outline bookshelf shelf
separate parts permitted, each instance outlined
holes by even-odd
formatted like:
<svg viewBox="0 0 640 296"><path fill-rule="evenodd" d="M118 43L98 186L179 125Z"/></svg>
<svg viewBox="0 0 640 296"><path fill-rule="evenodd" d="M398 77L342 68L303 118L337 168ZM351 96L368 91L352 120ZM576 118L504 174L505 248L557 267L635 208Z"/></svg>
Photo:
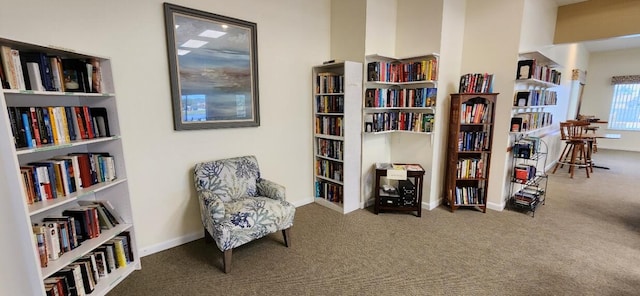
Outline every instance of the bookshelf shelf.
<svg viewBox="0 0 640 296"><path fill-rule="evenodd" d="M495 106L498 93L462 93L460 94L450 94L451 100L450 117L448 131L447 158L447 164L445 184L445 194L447 194L447 202L452 212L461 207L471 207L480 209L482 212L486 212L486 196L488 189L490 164L491 162L493 133L494 129Z"/></svg>
<svg viewBox="0 0 640 296"><path fill-rule="evenodd" d="M314 134L313 144L314 172L314 199L316 203L345 214L360 208L360 178L361 128L362 63L347 61L314 66L312 69Z"/></svg>
<svg viewBox="0 0 640 296"><path fill-rule="evenodd" d="M71 50L0 38L0 67L8 80L2 82L0 94L0 179L4 192L0 216L12 217L12 226L4 235L12 237L11 243L3 244L3 248L21 252L21 256L12 256L6 263L20 267L25 272L19 284L26 295L50 295L54 286L49 281L73 280L79 278L70 274L54 279L70 266L78 264L76 270L93 268L106 258L106 252L98 251L108 240L126 238L128 255L127 263L101 277L81 279L93 282L91 295L104 295L134 270L141 268L132 220L132 211L117 109L117 96L114 87L110 59ZM86 204L97 201L109 206L100 209ZM73 223L64 215L73 215L72 210L80 214ZM118 218L106 223L107 211ZM87 256L99 259L94 263L84 261ZM58 255L51 254L59 246L61 251ZM73 91L65 91L64 87L74 87ZM60 235L46 236L59 230ZM77 235L79 243L71 243ZM18 69L30 69L30 74ZM71 84L65 78L74 79ZM43 240L51 245L42 244Z"/></svg>

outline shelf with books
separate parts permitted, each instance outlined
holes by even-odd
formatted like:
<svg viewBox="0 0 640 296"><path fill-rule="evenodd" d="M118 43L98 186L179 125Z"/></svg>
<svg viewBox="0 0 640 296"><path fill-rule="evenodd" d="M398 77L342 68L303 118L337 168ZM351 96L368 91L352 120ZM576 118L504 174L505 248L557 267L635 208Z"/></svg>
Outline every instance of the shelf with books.
<svg viewBox="0 0 640 296"><path fill-rule="evenodd" d="M367 65L365 70L367 78L364 96L363 112L365 113L363 126L365 134L378 134L398 131L399 132L429 133L433 131L437 93L437 76L438 54L433 54L424 55L405 58L395 58L378 55L370 55L366 57Z"/></svg>
<svg viewBox="0 0 640 296"><path fill-rule="evenodd" d="M536 133L548 127L553 125L553 111L550 107L557 106L557 92L552 89L559 85L561 80L561 72L556 69L560 65L543 54L537 51L535 52L520 53L516 73L515 90L511 115L511 133L520 133L529 134Z"/></svg>
<svg viewBox="0 0 640 296"><path fill-rule="evenodd" d="M343 61L316 66L312 68L313 90L314 137L313 144L314 172L314 202L346 214L359 208L360 200L360 159L362 120L361 122L362 80L362 63Z"/></svg>
<svg viewBox="0 0 640 296"><path fill-rule="evenodd" d="M56 279L50 278L72 265L81 264L83 269L96 268L95 263L78 263L86 258L99 256L97 249L108 240L117 239L130 251L127 262L119 269L92 279L92 295L104 295L134 269L141 269L132 221L132 212L116 100L111 69L111 62L109 58L0 38L0 66L3 72L0 95L0 155L4 162L0 178L7 181L7 194L0 211L0 215L16 217L13 228L6 234L15 238L11 243L27 255L11 257L10 265L21 265L26 272L20 285L35 295L47 295ZM104 209L83 205L91 201L101 201L111 206ZM108 220L112 212L117 212L118 219ZM74 217L72 211L77 211L84 218ZM84 232L91 227L91 238ZM11 62L5 58L10 54Z"/></svg>
<svg viewBox="0 0 640 296"><path fill-rule="evenodd" d="M494 126L494 111L498 93L464 93L462 94L451 94L450 118L448 132L447 157L447 165L445 181L445 194L447 194L447 202L452 212L461 207L468 207L477 208L486 213L486 196L488 188Z"/></svg>

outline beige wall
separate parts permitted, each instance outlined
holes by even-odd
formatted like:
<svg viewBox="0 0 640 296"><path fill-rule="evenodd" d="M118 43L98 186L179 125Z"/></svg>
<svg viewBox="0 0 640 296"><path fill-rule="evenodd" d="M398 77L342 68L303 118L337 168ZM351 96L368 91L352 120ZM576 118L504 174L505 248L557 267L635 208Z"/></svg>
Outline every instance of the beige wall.
<svg viewBox="0 0 640 296"><path fill-rule="evenodd" d="M636 75L640 74L640 48L594 53L590 57L583 98L580 110L582 114L594 115L603 120L608 120L613 92L613 87L611 84L611 77L623 75ZM599 127L603 133L617 133L621 134L621 139L617 140L611 140L603 139L598 141L598 147L621 150L640 151L640 134L636 131L630 131L608 130L605 123Z"/></svg>
<svg viewBox="0 0 640 296"><path fill-rule="evenodd" d="M365 44L366 14L367 0L331 0L331 59L344 60L362 62L364 61Z"/></svg>
<svg viewBox="0 0 640 296"><path fill-rule="evenodd" d="M554 43L570 43L591 40L603 39L640 33L640 22L637 20L640 15L640 0L592 0L558 7L557 24L555 31Z"/></svg>
<svg viewBox="0 0 640 296"><path fill-rule="evenodd" d="M260 113L261 127L254 128L184 131L176 132L173 128L162 0L133 1L117 0L107 1L39 0L3 1L0 13L0 36L23 41L74 49L111 58L115 81L138 243L142 255L164 247L194 239L202 235L200 217L191 177L193 165L200 161L246 154L255 154L259 160L263 176L286 186L288 200L296 204L312 202L312 172L311 67L329 59L330 45L330 0L222 1L175 0L175 4L251 21L257 23L258 41Z"/></svg>

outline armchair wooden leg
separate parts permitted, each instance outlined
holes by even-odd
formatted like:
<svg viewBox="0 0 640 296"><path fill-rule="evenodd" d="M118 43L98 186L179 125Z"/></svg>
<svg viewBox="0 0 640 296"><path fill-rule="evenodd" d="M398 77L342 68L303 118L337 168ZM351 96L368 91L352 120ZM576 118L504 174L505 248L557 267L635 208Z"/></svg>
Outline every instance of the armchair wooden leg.
<svg viewBox="0 0 640 296"><path fill-rule="evenodd" d="M229 273L231 268L232 256L232 250L234 249L230 249L223 252L223 259L224 271L225 273Z"/></svg>
<svg viewBox="0 0 640 296"><path fill-rule="evenodd" d="M290 247L291 245L291 239L290 228L289 228L282 230L282 233L284 238L284 242L286 247Z"/></svg>
<svg viewBox="0 0 640 296"><path fill-rule="evenodd" d="M212 237L208 232L206 228L204 228L204 239L205 243L208 243L213 242L213 238Z"/></svg>

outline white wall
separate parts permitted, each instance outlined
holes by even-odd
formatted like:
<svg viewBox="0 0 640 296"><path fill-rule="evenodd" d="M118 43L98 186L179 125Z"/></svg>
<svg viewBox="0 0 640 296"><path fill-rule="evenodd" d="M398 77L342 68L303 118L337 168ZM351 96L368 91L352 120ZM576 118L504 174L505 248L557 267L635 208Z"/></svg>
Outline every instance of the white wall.
<svg viewBox="0 0 640 296"><path fill-rule="evenodd" d="M603 120L608 120L613 92L613 87L611 84L611 77L623 75L640 75L640 48L603 52L592 53L589 62L589 66L587 72L583 98L580 110L581 114L593 115ZM612 130L607 129L607 125L604 124L600 126L600 132L605 133L616 133L621 134L621 139L617 140L612 140L604 139L598 140L598 148L603 148L621 150L640 151L640 132Z"/></svg>
<svg viewBox="0 0 640 296"><path fill-rule="evenodd" d="M10 39L69 48L112 58L126 160L138 241L143 255L177 244L202 236L200 217L191 177L194 164L201 161L247 154L257 154L263 176L286 186L288 200L299 205L312 201L312 175L311 67L329 59L330 39L330 1L286 0L257 1L253 0L225 1L175 0L175 4L257 23L258 43L260 111L261 126L256 128L185 131L178 132L173 129L167 55L162 0L131 1L24 0L16 1L3 0L0 16L0 36Z"/></svg>
<svg viewBox="0 0 640 296"><path fill-rule="evenodd" d="M467 1L467 8L464 43L461 73L494 73L494 92L500 93L494 110L495 114L492 154L487 197L487 207L496 210L501 210L504 206L504 199L506 187L506 161L510 158L506 151L509 145L509 128L515 73L518 55L524 4L523 0L518 1L508 0L488 0L486 1Z"/></svg>

